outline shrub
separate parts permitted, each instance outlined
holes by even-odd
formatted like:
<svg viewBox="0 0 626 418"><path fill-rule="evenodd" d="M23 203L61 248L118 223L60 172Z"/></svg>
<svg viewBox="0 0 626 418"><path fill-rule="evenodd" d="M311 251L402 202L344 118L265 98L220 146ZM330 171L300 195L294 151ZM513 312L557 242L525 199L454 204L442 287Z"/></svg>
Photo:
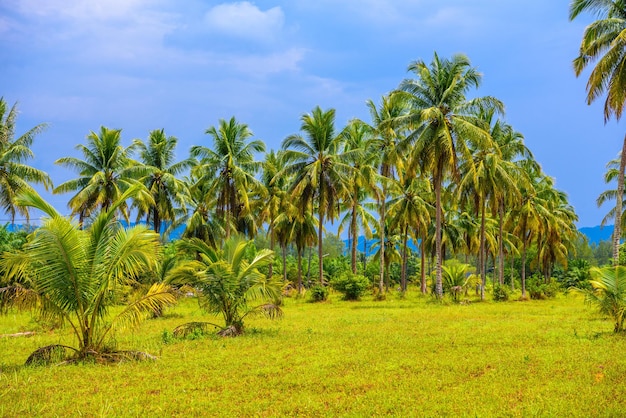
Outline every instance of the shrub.
<svg viewBox="0 0 626 418"><path fill-rule="evenodd" d="M544 299L551 298L555 297L560 289L559 283L555 281L548 283L543 283L543 278L537 275L534 275L528 279L526 284L526 288L531 299Z"/></svg>
<svg viewBox="0 0 626 418"><path fill-rule="evenodd" d="M585 295L586 302L596 306L601 314L611 317L614 322L614 332L623 332L626 315L626 267L622 266L617 267L591 268L592 281L591 282L592 290L583 289L578 290Z"/></svg>
<svg viewBox="0 0 626 418"><path fill-rule="evenodd" d="M493 289L493 300L496 301L505 301L509 300L510 292L509 294L510 290L504 285L496 284Z"/></svg>
<svg viewBox="0 0 626 418"><path fill-rule="evenodd" d="M327 300L328 298L329 291L327 287L323 286L324 285L317 284L310 288L310 300L313 302L319 302Z"/></svg>
<svg viewBox="0 0 626 418"><path fill-rule="evenodd" d="M362 275L354 274L350 272L345 272L332 280L330 283L333 288L343 294L345 300L359 300L366 290L370 287L370 283L368 279Z"/></svg>

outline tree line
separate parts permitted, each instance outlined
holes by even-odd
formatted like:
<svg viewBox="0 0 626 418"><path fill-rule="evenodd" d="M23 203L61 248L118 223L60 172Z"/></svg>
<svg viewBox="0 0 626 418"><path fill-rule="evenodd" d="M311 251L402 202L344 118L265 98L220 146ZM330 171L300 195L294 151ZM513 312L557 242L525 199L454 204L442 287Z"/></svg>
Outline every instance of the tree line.
<svg viewBox="0 0 626 418"><path fill-rule="evenodd" d="M128 189L139 183L138 193L117 207L117 217L128 221L131 213L160 233L184 225L183 238L199 238L215 248L235 233L254 238L261 230L268 235L270 249L279 248L283 254L290 243L297 248L298 266L297 289L303 289L301 258L308 247L317 245L317 282L324 284L324 226L341 218L340 230L346 230L351 241L351 272L357 273L356 236L376 237L378 244L378 293L383 294L394 245L400 250L401 291L407 291L407 240L419 243L422 260L421 292L426 292L425 257L434 258L435 294L442 297L442 261L459 256L472 256L482 281L481 295L483 299L489 258L493 259L499 284L504 284L505 258L522 257L521 288L524 297L528 248L536 246L533 263L548 281L555 264L564 265L578 235L575 225L576 215L563 192L555 188L553 179L544 173L523 140L523 136L504 120L504 103L491 96L467 98L479 88L482 77L464 54L442 59L435 53L430 63L418 59L407 67L411 77L401 81L397 88L381 98L379 102L367 101L370 120L350 120L345 127L337 128L334 109L315 108L301 117L300 132L285 137L281 149L266 151L265 143L255 138L249 126L233 117L205 130L212 146L193 145L187 159L175 161L177 139L161 130L151 131L146 141L135 139L131 145L123 147L120 129L101 128L76 147L83 157L62 157L55 163L76 172L79 176L54 187L48 175L26 165L33 137L44 127L40 125L13 141L11 137L16 112L2 100L5 161L14 163L4 171L3 206L12 215L27 215L27 209L15 203L21 189L30 187L26 182L42 184L56 193L72 193L67 205L81 226L90 222L99 212L108 210Z"/></svg>

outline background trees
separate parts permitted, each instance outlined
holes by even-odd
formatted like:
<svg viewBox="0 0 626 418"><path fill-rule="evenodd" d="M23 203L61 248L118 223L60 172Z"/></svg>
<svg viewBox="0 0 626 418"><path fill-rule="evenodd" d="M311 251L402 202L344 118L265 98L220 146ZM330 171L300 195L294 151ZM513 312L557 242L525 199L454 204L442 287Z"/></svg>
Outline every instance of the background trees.
<svg viewBox="0 0 626 418"><path fill-rule="evenodd" d="M325 252L325 227L343 214L340 231L347 230L351 241L350 266L353 274L365 273L372 282L377 282L380 297L397 280L403 293L419 269L422 293L428 292L428 279L434 280L434 293L439 297L448 292L442 284L441 267L445 259L459 258L466 264L475 263L482 278L483 297L489 273L493 276L497 257L498 283L504 283L505 257L525 282L527 267L539 271L548 282L555 266L565 267L571 250L576 245L575 214L564 196L540 169L523 142L523 136L504 121L502 102L492 97L467 98L480 86L481 76L463 54L444 59L435 54L430 63L418 59L407 68L413 74L377 104L367 101L370 121L352 120L342 129L336 129L335 110L317 107L300 118L300 132L283 139L282 150L266 152L264 142L254 138L250 128L233 117L207 129L211 144L192 146L188 157L175 162L176 137L168 137L163 130L152 130L146 142L137 139L129 148L122 145L121 131L102 127L98 133L90 132L86 144L77 146L85 158L65 157L56 162L79 172L79 177L56 187L55 192L75 191L69 205L81 224L88 217L95 219L99 211L106 211L132 186L138 191L130 201L115 204L119 215L128 217L130 210L159 233L164 222L172 229L185 225L181 240L198 239L217 252L230 237L238 234L267 236L269 250L278 244L282 257L282 278L299 289L310 284L310 264L318 263L318 283L323 284L343 270L348 261ZM358 254L357 243L360 234L377 238L377 272L366 268L368 254ZM269 263L261 269L271 276L280 264ZM317 244L317 256L310 250ZM419 249L409 249L412 241Z"/></svg>

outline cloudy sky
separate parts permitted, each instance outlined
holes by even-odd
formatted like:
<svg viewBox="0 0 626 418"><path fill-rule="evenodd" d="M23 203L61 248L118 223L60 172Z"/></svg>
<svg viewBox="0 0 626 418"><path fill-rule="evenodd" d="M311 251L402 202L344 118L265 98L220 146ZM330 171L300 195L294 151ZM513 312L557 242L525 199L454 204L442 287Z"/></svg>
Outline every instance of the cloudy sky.
<svg viewBox="0 0 626 418"><path fill-rule="evenodd" d="M266 0L237 2L189 0L1 0L0 5L0 95L20 109L17 134L45 121L50 127L35 140L36 166L50 173L56 185L77 175L53 163L62 156L77 155L74 147L102 125L122 129L125 145L135 138L146 139L150 130L164 128L167 134L179 137L179 158L184 158L193 144L211 145L205 129L233 116L250 126L256 137L265 141L269 148L278 149L283 138L299 130L300 116L317 106L336 108L338 129L353 117L367 119L366 99L377 101L411 74L405 71L410 62L419 59L430 62L435 51L444 58L463 52L484 75L481 88L472 94L494 96L505 102L507 122L522 134L546 173L555 178L557 187L567 193L579 216L579 226L597 226L607 210L596 208L595 199L607 187L602 180L606 162L618 155L625 128L613 120L604 125L601 102L588 107L585 101L585 77L575 78L572 66L584 27L594 18L588 15L575 22L567 21L569 0ZM45 197L63 211L69 195Z"/></svg>

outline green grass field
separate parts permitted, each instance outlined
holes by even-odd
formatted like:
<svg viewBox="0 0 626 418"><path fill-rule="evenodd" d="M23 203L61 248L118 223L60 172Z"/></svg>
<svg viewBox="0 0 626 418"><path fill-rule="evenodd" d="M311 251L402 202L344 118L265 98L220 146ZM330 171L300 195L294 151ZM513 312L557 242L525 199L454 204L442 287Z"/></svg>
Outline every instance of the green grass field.
<svg viewBox="0 0 626 418"><path fill-rule="evenodd" d="M108 365L87 364L43 367L22 366L29 354L38 347L55 343L72 343L68 330L44 331L26 314L11 314L0 318L0 335L36 329L35 337L0 337L0 416L9 416L371 416L626 416L626 337L612 334L612 322L600 318L575 295L540 301L442 305L412 294L403 300L392 296L385 301L343 302L334 294L329 302L315 304L286 299L284 320L273 322L258 317L248 322L246 335L235 338L205 337L201 339L164 342L163 336L183 322L212 319L201 312L193 299L184 300L163 318L145 321L139 328L117 335L118 348L144 350L159 356L158 361L130 362Z"/></svg>

